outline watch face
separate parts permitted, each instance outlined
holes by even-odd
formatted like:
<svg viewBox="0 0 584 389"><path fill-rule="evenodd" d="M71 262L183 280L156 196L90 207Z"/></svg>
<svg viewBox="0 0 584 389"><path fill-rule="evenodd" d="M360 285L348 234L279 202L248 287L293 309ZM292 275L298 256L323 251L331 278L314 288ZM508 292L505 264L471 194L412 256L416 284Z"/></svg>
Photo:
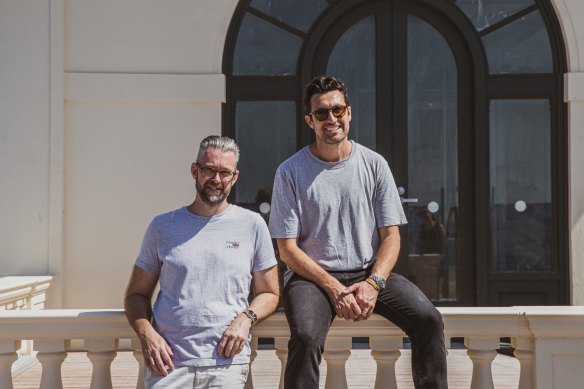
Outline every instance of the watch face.
<svg viewBox="0 0 584 389"><path fill-rule="evenodd" d="M374 281L379 285L380 289L384 289L386 285L386 283L384 279L380 277L374 275L370 275L369 278L370 278Z"/></svg>

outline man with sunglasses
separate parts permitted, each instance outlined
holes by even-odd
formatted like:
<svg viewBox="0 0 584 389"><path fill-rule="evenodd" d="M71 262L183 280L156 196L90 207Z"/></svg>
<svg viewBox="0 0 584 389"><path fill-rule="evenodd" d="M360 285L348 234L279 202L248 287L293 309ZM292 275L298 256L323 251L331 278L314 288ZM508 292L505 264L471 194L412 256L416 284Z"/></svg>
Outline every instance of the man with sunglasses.
<svg viewBox="0 0 584 389"><path fill-rule="evenodd" d="M279 297L278 273L272 244L266 224L258 214L227 203L227 197L240 174L236 167L240 150L231 138L210 135L201 142L196 162L191 165L191 173L195 183L197 195L192 204L154 218L147 230L127 288L124 303L127 318L141 340L145 366L145 387L150 388L243 388L247 379L250 359L250 327L275 311ZM161 288L152 311L150 301L158 280ZM249 288L253 287L254 299L248 304Z"/></svg>
<svg viewBox="0 0 584 389"><path fill-rule="evenodd" d="M380 314L401 328L411 339L413 380L416 388L447 388L446 353L441 315L423 293L404 277L391 272L397 260L400 246L399 226L407 223L393 177L384 157L348 139L351 111L346 88L342 82L332 77L317 77L306 86L304 95L305 121L314 131L316 140L282 163L276 172L269 225L272 237L276 238L281 259L288 266L283 294L284 306L291 333L285 376L285 388L317 389L319 385L319 367L326 337L335 315L353 321L368 320L373 313Z"/></svg>

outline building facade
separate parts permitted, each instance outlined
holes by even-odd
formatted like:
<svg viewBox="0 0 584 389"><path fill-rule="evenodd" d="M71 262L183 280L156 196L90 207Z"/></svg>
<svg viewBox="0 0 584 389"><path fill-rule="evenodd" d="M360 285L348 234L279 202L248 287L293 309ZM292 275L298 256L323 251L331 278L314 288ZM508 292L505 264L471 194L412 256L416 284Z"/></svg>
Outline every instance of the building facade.
<svg viewBox="0 0 584 389"><path fill-rule="evenodd" d="M0 2L0 200L0 275L56 275L57 281L50 305L69 308L117 308L146 225L154 215L191 202L195 190L188 171L200 140L210 133L234 136L242 148L241 175L231 201L268 215L273 172L279 163L312 140L310 130L303 124L302 85L316 74L333 74L348 83L353 114L351 138L381 153L389 162L401 192L410 223L402 229L402 254L396 270L411 277L438 305L584 305L584 197L578 195L584 187L583 164L584 66L582 62L584 29L577 21L584 16L584 4L576 0L320 0L122 1L24 1Z"/></svg>

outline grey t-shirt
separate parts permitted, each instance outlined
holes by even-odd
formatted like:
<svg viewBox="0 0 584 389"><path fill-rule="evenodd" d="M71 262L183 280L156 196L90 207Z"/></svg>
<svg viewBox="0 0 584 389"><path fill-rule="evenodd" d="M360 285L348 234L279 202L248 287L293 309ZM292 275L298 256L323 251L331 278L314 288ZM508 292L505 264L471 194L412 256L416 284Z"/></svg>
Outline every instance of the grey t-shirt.
<svg viewBox="0 0 584 389"><path fill-rule="evenodd" d="M305 253L327 271L345 270L349 271L367 268L375 261L379 249L380 241L377 227L400 225L407 223L393 177L386 161L382 156L367 148L352 141L352 153L347 159L339 162L325 162L316 157L306 146L280 165L276 173L272 199L272 205L269 223L270 232L273 238L297 238L298 245Z"/></svg>
<svg viewBox="0 0 584 389"><path fill-rule="evenodd" d="M243 351L230 359L218 357L217 346L224 332L235 317L247 307L252 274L276 265L274 251L266 224L260 215L231 204L225 211L211 217L196 216L184 207L155 217L147 229L136 264L141 269L159 274L160 290L153 309L154 327L167 341L174 353L173 362L176 366L210 366L249 363L250 350L249 345L250 336Z"/></svg>

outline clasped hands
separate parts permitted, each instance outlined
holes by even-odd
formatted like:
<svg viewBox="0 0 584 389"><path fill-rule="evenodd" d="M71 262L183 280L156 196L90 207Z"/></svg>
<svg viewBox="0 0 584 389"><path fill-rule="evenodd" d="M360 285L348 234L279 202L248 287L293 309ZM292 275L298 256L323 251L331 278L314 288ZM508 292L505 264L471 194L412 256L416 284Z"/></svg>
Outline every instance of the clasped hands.
<svg viewBox="0 0 584 389"><path fill-rule="evenodd" d="M344 288L337 293L333 300L333 306L338 316L348 320L359 321L369 319L373 312L377 298L379 292L370 284L366 281L362 281Z"/></svg>

